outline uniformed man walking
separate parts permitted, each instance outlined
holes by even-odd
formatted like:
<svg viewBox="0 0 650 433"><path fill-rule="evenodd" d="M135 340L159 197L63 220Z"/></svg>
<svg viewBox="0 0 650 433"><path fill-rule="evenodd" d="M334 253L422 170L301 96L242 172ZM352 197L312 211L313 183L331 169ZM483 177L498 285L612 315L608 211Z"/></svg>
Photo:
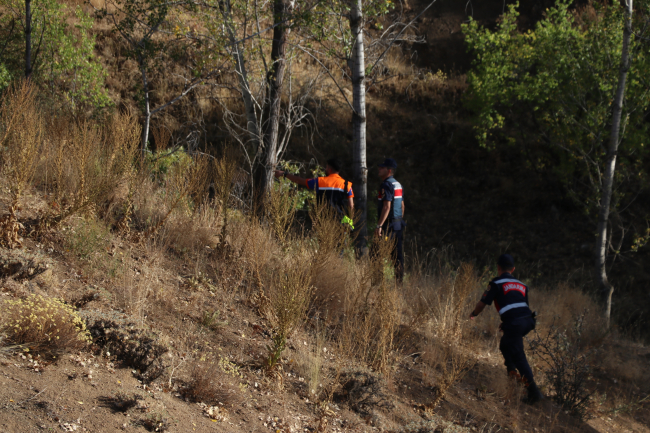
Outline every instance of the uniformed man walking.
<svg viewBox="0 0 650 433"><path fill-rule="evenodd" d="M524 350L523 337L535 328L535 315L529 308L529 288L511 275L515 271L514 260L509 254L502 254L497 261L497 271L499 276L493 279L470 315L470 320L480 314L486 305L491 305L493 301L497 311L500 315L502 321L500 328L503 333L499 348L503 355L508 374L512 377L521 378L528 390L528 394L525 400L528 404L532 404L542 399L542 395L534 380L532 371L527 360Z"/></svg>
<svg viewBox="0 0 650 433"><path fill-rule="evenodd" d="M382 181L378 193L378 223L376 227L375 234L380 240L382 235L395 240L395 247L393 253L395 257L395 271L396 279L400 284L403 280L404 270L403 237L405 225L403 218L405 207L403 197L402 185L393 177L397 168L397 163L393 158L388 158L378 165L378 174Z"/></svg>

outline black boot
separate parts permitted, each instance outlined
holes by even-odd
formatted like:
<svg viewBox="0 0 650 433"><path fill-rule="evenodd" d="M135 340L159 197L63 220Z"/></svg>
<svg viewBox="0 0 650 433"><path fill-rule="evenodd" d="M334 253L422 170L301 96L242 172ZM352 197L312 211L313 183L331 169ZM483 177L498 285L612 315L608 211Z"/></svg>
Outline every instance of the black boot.
<svg viewBox="0 0 650 433"><path fill-rule="evenodd" d="M532 383L528 385L528 392L527 397L522 400L526 403L531 405L543 399L544 398L541 392L535 383Z"/></svg>

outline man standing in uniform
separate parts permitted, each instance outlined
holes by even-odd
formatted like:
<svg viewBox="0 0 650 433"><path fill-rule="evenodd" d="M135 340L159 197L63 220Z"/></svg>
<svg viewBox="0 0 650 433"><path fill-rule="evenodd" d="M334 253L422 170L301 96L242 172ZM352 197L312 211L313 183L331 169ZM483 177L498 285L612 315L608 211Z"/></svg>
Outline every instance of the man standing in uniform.
<svg viewBox="0 0 650 433"><path fill-rule="evenodd" d="M542 394L534 381L533 374L526 357L524 350L523 337L535 328L535 314L530 310L529 305L528 287L513 277L511 273L515 271L514 260L509 254L502 254L497 261L497 272L499 276L493 279L470 315L471 320L480 314L486 305L491 305L493 301L497 311L500 315L502 321L500 328L503 333L499 348L503 355L508 374L512 377L521 378L527 388L528 392L525 402L532 404L542 399Z"/></svg>
<svg viewBox="0 0 650 433"><path fill-rule="evenodd" d="M405 206L403 199L402 187L400 183L395 180L394 176L397 165L396 161L391 158L386 158L384 162L378 165L378 174L382 181L378 194L378 224L375 231L375 235L381 240L382 234L395 240L395 248L393 253L395 257L395 271L396 279L400 284L403 280L404 270L403 239L403 231L405 224L403 220Z"/></svg>
<svg viewBox="0 0 650 433"><path fill-rule="evenodd" d="M349 207L350 215L354 207L352 183L342 178L339 174L342 164L338 158L332 158L327 161L325 171L328 176L309 179L302 178L283 171L275 170L275 178L283 177L295 183L306 187L311 190L316 191L317 198L320 200L326 200L339 214L344 216L345 223L351 224L351 219L345 219L346 215L345 207Z"/></svg>

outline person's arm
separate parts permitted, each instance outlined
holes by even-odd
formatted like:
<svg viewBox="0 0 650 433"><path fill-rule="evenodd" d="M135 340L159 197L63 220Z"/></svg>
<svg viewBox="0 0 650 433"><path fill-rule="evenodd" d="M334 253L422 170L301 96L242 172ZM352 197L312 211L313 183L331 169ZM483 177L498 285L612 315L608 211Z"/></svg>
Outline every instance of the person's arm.
<svg viewBox="0 0 650 433"><path fill-rule="evenodd" d="M287 179L299 185L307 187L307 179L302 178L283 171L277 170L275 172L275 177L278 178L283 177L283 176Z"/></svg>
<svg viewBox="0 0 650 433"><path fill-rule="evenodd" d="M401 205L402 218L404 218L404 214L405 208L404 200L402 200Z"/></svg>
<svg viewBox="0 0 650 433"><path fill-rule="evenodd" d="M383 206L378 220L378 226L375 231L375 232L377 236L381 236L382 232L382 227L388 217L390 210L391 205L391 201L386 200L383 202Z"/></svg>
<svg viewBox="0 0 650 433"><path fill-rule="evenodd" d="M348 196L348 202L349 210L352 211L354 210L354 201L352 196Z"/></svg>
<svg viewBox="0 0 650 433"><path fill-rule="evenodd" d="M476 305L474 309L470 315L470 319L472 319L477 316L482 312L486 305L483 301L479 301Z"/></svg>

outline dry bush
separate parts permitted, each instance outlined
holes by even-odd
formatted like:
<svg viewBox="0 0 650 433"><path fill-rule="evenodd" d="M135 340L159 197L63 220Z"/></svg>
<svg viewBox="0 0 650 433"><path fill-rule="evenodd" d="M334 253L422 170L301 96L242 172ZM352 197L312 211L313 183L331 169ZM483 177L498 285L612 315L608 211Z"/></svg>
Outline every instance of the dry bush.
<svg viewBox="0 0 650 433"><path fill-rule="evenodd" d="M269 269L270 274L267 278L266 291L268 302L263 311L272 326L273 337L272 335L273 344L267 347L268 355L265 366L269 371L273 369L279 361L286 344L287 340L304 321L309 307L312 293L311 276L309 265L309 255L299 252L283 258L275 269Z"/></svg>
<svg viewBox="0 0 650 433"><path fill-rule="evenodd" d="M146 382L150 382L161 376L167 368L163 361L162 356L168 351L168 347L164 339L160 336L134 322L129 316L116 312L102 312L95 310L86 310L82 313L88 325L88 329L95 345L125 365L136 369L138 378Z"/></svg>
<svg viewBox="0 0 650 433"><path fill-rule="evenodd" d="M0 246L8 248L17 248L22 246L22 239L19 234L23 226L18 220L19 201L24 191L28 186L35 173L40 157L44 133L42 117L36 102L36 92L34 87L30 82L25 80L16 84L8 90L5 96L5 103L0 106L0 145L3 149L1 157L1 173L5 178L9 195L8 200L4 203L9 211L0 217Z"/></svg>
<svg viewBox="0 0 650 433"><path fill-rule="evenodd" d="M583 339L586 328L587 309L581 314L577 315L570 327L551 325L546 332L535 332L530 342L530 350L539 361L545 366L544 373L546 379L555 392L554 400L570 413L580 419L586 419L594 390L589 386L592 374L599 361L599 351L597 347L587 348Z"/></svg>
<svg viewBox="0 0 650 433"><path fill-rule="evenodd" d="M550 326L565 328L572 328L576 317L584 315L584 320L581 339L586 347L598 346L602 344L607 332L599 304L589 295L583 291L567 284L559 284L558 287L552 289L536 290L531 293L531 308L537 312L537 330L545 330Z"/></svg>
<svg viewBox="0 0 650 433"><path fill-rule="evenodd" d="M244 218L231 224L231 232L233 252L233 257L236 257L234 265L241 268L252 277L252 282L257 289L261 290L264 286L263 278L266 270L272 259L280 254L279 248L270 231L264 227L261 221L253 216Z"/></svg>
<svg viewBox="0 0 650 433"><path fill-rule="evenodd" d="M385 277L386 269L391 266L390 255L393 247L389 242L380 242L374 254L370 257L362 258L357 264L353 281L347 286L340 319L338 341L339 349L345 356L365 362L381 372L387 373L391 365L392 355L395 348L395 333L399 324L400 296L399 289L388 283Z"/></svg>
<svg viewBox="0 0 650 433"><path fill-rule="evenodd" d="M333 378L324 371L323 368L325 362L324 355L327 341L326 330L317 319L315 333L313 341L308 347L299 345L295 358L296 360L296 366L299 376L306 378L308 389L309 398L315 401L321 401L323 393L327 391L327 387L322 386L329 383Z"/></svg>
<svg viewBox="0 0 650 433"><path fill-rule="evenodd" d="M86 121L73 122L69 118L53 116L48 119L48 144L41 173L40 183L53 192L49 214L44 216L40 226L40 231L57 226L71 216L77 214L92 215L107 204L110 198L120 186L126 184L132 173L132 166L139 146L140 127L134 115L122 113L116 113L102 126Z"/></svg>
<svg viewBox="0 0 650 433"><path fill-rule="evenodd" d="M177 212L181 215L190 216L194 214L206 200L208 188L209 173L212 168L212 162L207 155L198 154L191 157L179 159L177 163L173 164L165 176L163 188L161 191L163 207L166 211L158 221L154 221L144 234L144 239L156 234L173 212Z"/></svg>
<svg viewBox="0 0 650 433"><path fill-rule="evenodd" d="M225 241L228 234L229 219L228 221L229 206L231 201L231 195L233 188L233 181L237 173L238 165L234 155L228 152L223 156L215 161L214 177L213 181L214 195L214 204L219 210L222 222L220 237L222 248L227 245Z"/></svg>
<svg viewBox="0 0 650 433"><path fill-rule="evenodd" d="M382 375L365 368L356 367L351 369L347 369L341 372L339 379L340 386L333 396L335 400L339 400L346 401L352 410L364 416L371 416L375 410L380 408L391 409L394 407L391 396L387 393L387 384L385 379Z"/></svg>
<svg viewBox="0 0 650 433"><path fill-rule="evenodd" d="M350 232L347 225L341 224L341 216L326 202L322 200L314 200L310 205L309 214L312 225L311 267L312 275L312 283L315 289L315 307L326 316L330 314L339 315L342 302L349 284L353 279L355 263L345 252L349 249L353 248L356 235Z"/></svg>
<svg viewBox="0 0 650 433"><path fill-rule="evenodd" d="M83 321L72 308L61 300L33 294L24 299L8 300L3 302L3 312L1 333L6 335L5 344L21 345L42 356L55 358L61 354L66 352L80 349L90 342L90 336Z"/></svg>
<svg viewBox="0 0 650 433"><path fill-rule="evenodd" d="M429 284L423 284L420 288L421 294L418 302L426 308L426 314L419 316L426 318L428 345L424 349L423 360L431 370L431 376L434 370L440 371L440 378L436 385L436 395L430 406L435 407L442 401L450 387L463 378L467 371L472 368L476 361L472 353L475 337L466 319L479 284L479 280L473 266L469 264L462 264L455 272L443 271L433 277L429 277Z"/></svg>
<svg viewBox="0 0 650 433"><path fill-rule="evenodd" d="M148 299L153 293L153 289L157 282L156 268L151 266L145 262L137 262L130 257L125 257L118 272L118 276L113 291L115 306L125 312L136 317L142 322L144 319L146 309L149 305Z"/></svg>
<svg viewBox="0 0 650 433"><path fill-rule="evenodd" d="M286 248L291 238L290 233L295 216L298 202L297 196L292 188L288 184L278 183L271 188L265 204L265 208L267 215L269 225L280 245Z"/></svg>
<svg viewBox="0 0 650 433"><path fill-rule="evenodd" d="M198 361L193 364L190 370L189 379L182 390L183 396L191 401L204 403L213 405L222 404L230 406L238 404L243 401L242 389L237 381L241 379L241 376L235 367L223 358L218 361L212 360Z"/></svg>

